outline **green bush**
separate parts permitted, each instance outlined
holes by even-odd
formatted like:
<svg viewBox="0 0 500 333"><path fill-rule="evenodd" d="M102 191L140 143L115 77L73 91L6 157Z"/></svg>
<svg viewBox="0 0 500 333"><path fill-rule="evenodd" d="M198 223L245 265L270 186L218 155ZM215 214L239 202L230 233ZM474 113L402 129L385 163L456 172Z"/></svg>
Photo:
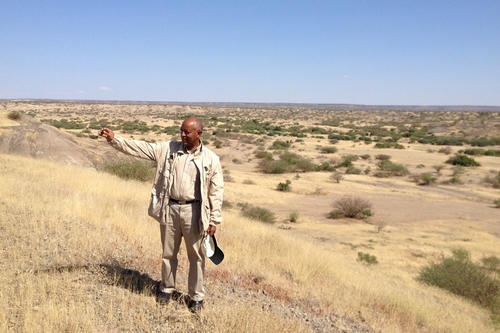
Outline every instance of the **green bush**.
<svg viewBox="0 0 500 333"><path fill-rule="evenodd" d="M291 146L291 142L290 141L286 141L276 140L276 142L275 140L270 148L270 149L277 150L283 150L287 149Z"/></svg>
<svg viewBox="0 0 500 333"><path fill-rule="evenodd" d="M254 154L256 158L263 159L267 159L271 160L273 159L273 155L270 153L263 150L257 150Z"/></svg>
<svg viewBox="0 0 500 333"><path fill-rule="evenodd" d="M434 262L422 268L417 279L422 282L429 285L433 285L469 299L479 304L492 310L494 319L500 319L500 282L496 276L490 274L479 265L472 262L469 252L463 249L454 249L451 257L443 257L440 262Z"/></svg>
<svg viewBox="0 0 500 333"><path fill-rule="evenodd" d="M343 167L347 167L347 168L352 166L352 161L348 159L344 159L335 166L338 168Z"/></svg>
<svg viewBox="0 0 500 333"><path fill-rule="evenodd" d="M404 176L409 174L409 172L406 167L405 167L401 164L395 163L389 160L381 160L377 165L380 170L380 171L375 174L375 176L380 177L400 176Z"/></svg>
<svg viewBox="0 0 500 333"><path fill-rule="evenodd" d="M375 148L389 148L404 149L404 146L396 142L378 142L375 144Z"/></svg>
<svg viewBox="0 0 500 333"><path fill-rule="evenodd" d="M336 147L332 146L327 146L325 147L321 147L320 152L323 154L332 154L337 152L339 150Z"/></svg>
<svg viewBox="0 0 500 333"><path fill-rule="evenodd" d="M107 172L118 176L124 179L130 179L142 181L153 181L155 174L155 165L150 162L139 160L128 161L122 160L120 161L108 163L103 166L103 170Z"/></svg>
<svg viewBox="0 0 500 333"><path fill-rule="evenodd" d="M65 119L57 120L50 119L44 121L57 128L72 129L82 129L87 128L85 124L73 121L69 121Z"/></svg>
<svg viewBox="0 0 500 333"><path fill-rule="evenodd" d="M357 168L353 165L352 165L348 167L345 172L347 174L355 174L357 175L362 173L361 169Z"/></svg>
<svg viewBox="0 0 500 333"><path fill-rule="evenodd" d="M293 212L289 214L289 219L288 217L289 222L295 223L298 222L299 216L300 215L296 212Z"/></svg>
<svg viewBox="0 0 500 333"><path fill-rule="evenodd" d="M12 120L19 120L21 117L21 113L17 111L12 111L8 113L7 117Z"/></svg>
<svg viewBox="0 0 500 333"><path fill-rule="evenodd" d="M378 262L376 256L368 254L369 253L358 252L358 257L357 259L358 261L363 263L369 265L377 264Z"/></svg>
<svg viewBox="0 0 500 333"><path fill-rule="evenodd" d="M391 156L390 155L382 154L378 154L374 157L378 160L390 160L391 158Z"/></svg>
<svg viewBox="0 0 500 333"><path fill-rule="evenodd" d="M274 223L276 219L274 213L268 209L260 207L253 206L248 204L240 204L242 215L248 218L256 220L267 223Z"/></svg>
<svg viewBox="0 0 500 333"><path fill-rule="evenodd" d="M472 158L462 154L458 154L446 160L446 163L454 165L458 165L468 167L480 166L480 163L479 163Z"/></svg>
<svg viewBox="0 0 500 333"><path fill-rule="evenodd" d="M285 183L280 182L277 186L277 189L278 191L287 192L291 191L291 185L290 187L291 181L287 179Z"/></svg>
<svg viewBox="0 0 500 333"><path fill-rule="evenodd" d="M500 199L495 199L494 202L495 208L500 208Z"/></svg>
<svg viewBox="0 0 500 333"><path fill-rule="evenodd" d="M364 154L359 156L364 160L369 160L370 159L370 155L368 154Z"/></svg>
<svg viewBox="0 0 500 333"><path fill-rule="evenodd" d="M322 162L322 163L316 166L316 170L319 171L335 171L336 167L327 162Z"/></svg>
<svg viewBox="0 0 500 333"><path fill-rule="evenodd" d="M430 185L435 183L437 179L432 173L430 173L426 172L428 173L423 173L421 174L416 176L416 182L420 185Z"/></svg>
<svg viewBox="0 0 500 333"><path fill-rule="evenodd" d="M269 159L268 158L260 160L258 166L261 171L265 173L276 174L292 172L305 172L317 170L317 166L310 161L305 159L297 154L286 151L280 155L279 160Z"/></svg>

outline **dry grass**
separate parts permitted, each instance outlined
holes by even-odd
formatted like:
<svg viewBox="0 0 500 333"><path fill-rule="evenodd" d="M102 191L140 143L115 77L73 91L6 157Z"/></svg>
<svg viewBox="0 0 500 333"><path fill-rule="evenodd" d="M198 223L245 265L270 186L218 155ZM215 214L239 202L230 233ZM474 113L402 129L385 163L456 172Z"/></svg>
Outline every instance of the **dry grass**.
<svg viewBox="0 0 500 333"><path fill-rule="evenodd" d="M331 247L290 234L268 225L253 222L232 211L225 213L225 225L218 231L219 241L226 254L225 263L218 267L208 265L207 277L208 289L207 308L199 321L190 316L184 307L173 304L165 308L157 307L148 290L131 292L130 284L122 282L125 270L145 282L159 280L160 244L157 223L145 216L150 186L139 182L126 181L88 169L58 165L53 163L0 154L0 229L1 248L0 265L0 329L20 331L92 331L127 330L146 331L163 330L184 331L196 328L218 332L241 331L265 332L272 331L307 331L311 328L278 310L263 309L262 302L254 303L237 292L263 291L275 308L304 304L311 314L326 316L335 313L368 323L373 329L388 332L491 332L486 311L459 298L418 283L397 256L389 257L392 249L373 251L381 263L375 267L366 267L356 262L351 252ZM185 289L186 259L180 261L180 287ZM383 231L381 241L405 247L403 239L389 240ZM351 227L350 236L357 237L358 230L373 226ZM298 225L305 229L315 226L304 222ZM330 233L327 227L322 226L324 236ZM281 194L270 189L273 196Z"/></svg>

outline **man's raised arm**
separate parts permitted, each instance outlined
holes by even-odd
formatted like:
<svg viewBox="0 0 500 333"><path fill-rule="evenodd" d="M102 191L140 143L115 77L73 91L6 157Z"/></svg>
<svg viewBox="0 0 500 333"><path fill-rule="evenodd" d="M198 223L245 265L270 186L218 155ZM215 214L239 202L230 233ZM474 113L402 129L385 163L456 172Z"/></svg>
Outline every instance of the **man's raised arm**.
<svg viewBox="0 0 500 333"><path fill-rule="evenodd" d="M126 139L119 136L115 136L114 132L108 128L104 128L98 133L103 137L115 148L127 154L141 158L157 161L157 153L156 144L149 143L144 141Z"/></svg>

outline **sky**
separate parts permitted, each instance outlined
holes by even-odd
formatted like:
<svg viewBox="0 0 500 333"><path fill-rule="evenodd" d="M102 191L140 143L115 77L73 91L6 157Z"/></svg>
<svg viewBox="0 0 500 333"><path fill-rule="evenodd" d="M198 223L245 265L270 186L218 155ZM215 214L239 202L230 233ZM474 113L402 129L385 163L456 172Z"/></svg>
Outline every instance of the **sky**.
<svg viewBox="0 0 500 333"><path fill-rule="evenodd" d="M219 1L215 0L195 1L49 1L0 0L0 98L31 98L209 102L338 103L393 105L500 105L500 1L404 1L347 1Z"/></svg>

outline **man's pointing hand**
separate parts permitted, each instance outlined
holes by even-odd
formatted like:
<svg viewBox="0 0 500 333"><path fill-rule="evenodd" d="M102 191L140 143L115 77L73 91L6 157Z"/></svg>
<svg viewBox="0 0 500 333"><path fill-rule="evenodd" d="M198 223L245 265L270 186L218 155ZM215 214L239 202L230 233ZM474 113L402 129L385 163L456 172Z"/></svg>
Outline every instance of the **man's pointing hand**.
<svg viewBox="0 0 500 333"><path fill-rule="evenodd" d="M107 128L104 128L100 130L99 135L105 138L106 138L107 141L110 142L113 140L114 136L114 132L111 130Z"/></svg>

